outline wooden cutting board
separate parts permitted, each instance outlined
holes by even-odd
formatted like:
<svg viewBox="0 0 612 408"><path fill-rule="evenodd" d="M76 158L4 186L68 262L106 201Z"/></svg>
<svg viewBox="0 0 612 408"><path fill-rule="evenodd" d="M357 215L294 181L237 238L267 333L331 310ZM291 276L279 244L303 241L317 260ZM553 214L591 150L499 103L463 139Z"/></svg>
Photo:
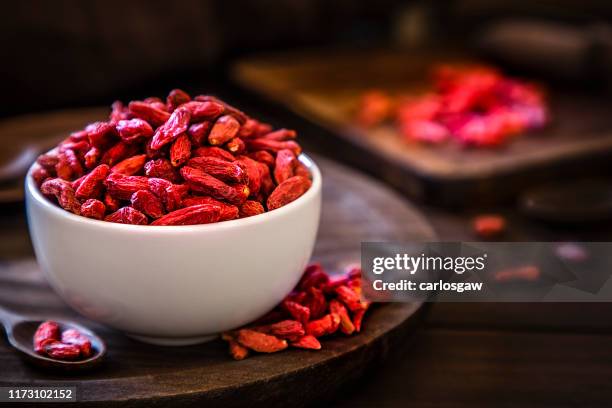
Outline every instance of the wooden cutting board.
<svg viewBox="0 0 612 408"><path fill-rule="evenodd" d="M368 89L381 89L394 93L420 94L428 89L427 73L433 64L443 62L475 62L466 56L446 53L413 53L396 51L340 52L310 51L255 57L238 62L232 72L233 79L243 87L280 104L329 131L320 142L327 144L329 151L342 151L334 156L386 180L399 189L416 197L443 204L482 204L495 202L511 197L527 186L581 172L595 171L606 166L612 154L612 103L608 100L548 86L553 122L543 131L522 136L500 149L466 149L454 143L432 146L405 142L391 124L367 130L355 124L354 117L360 96Z"/></svg>
<svg viewBox="0 0 612 408"><path fill-rule="evenodd" d="M323 350L315 352L294 349L271 355L257 355L242 361L233 361L227 354L226 344L219 340L196 346L173 348L165 348L139 343L121 334L76 316L47 285L33 258L22 254L31 254L24 222L3 226L0 236L3 258L0 268L0 304L16 312L75 318L96 330L108 344L109 352L105 362L95 371L80 374L76 377L45 372L26 365L4 340L0 340L0 386L15 385L77 386L80 405L140 407L161 406L221 406L225 408L237 406L302 406L332 393L341 385L364 375L370 367L399 349L423 312L422 304L392 304L375 306L366 318L363 332L353 337L338 337L323 341ZM313 258L332 271L360 260L360 241L365 240L432 240L436 235L420 213L395 194L375 181L356 172L315 156L323 174L323 206L321 226ZM71 120L68 129L75 127Z"/></svg>

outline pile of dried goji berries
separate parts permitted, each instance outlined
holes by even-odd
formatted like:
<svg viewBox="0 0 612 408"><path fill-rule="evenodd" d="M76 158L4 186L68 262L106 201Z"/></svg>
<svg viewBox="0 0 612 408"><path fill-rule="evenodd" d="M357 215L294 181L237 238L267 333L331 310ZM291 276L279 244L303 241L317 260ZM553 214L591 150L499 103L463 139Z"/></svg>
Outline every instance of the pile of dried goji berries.
<svg viewBox="0 0 612 408"><path fill-rule="evenodd" d="M280 351L290 347L318 350L321 346L318 338L339 332L347 336L360 331L364 315L371 303L361 299L361 269L357 267L349 268L344 275L330 277L318 263L308 266L296 288L272 311L257 321L244 328L222 334L222 338L229 342L229 351L234 359L241 360L247 357L250 351L269 353Z"/></svg>
<svg viewBox="0 0 612 408"><path fill-rule="evenodd" d="M62 332L58 323L51 321L44 321L37 329L34 336L33 343L35 352L55 359L66 360L70 360L85 359L91 356L93 352L91 341L86 335L75 329L69 329Z"/></svg>
<svg viewBox="0 0 612 408"><path fill-rule="evenodd" d="M381 91L372 91L363 95L358 113L357 120L362 126L371 127L390 119L395 121L400 132L408 140L430 143L440 143L452 138L467 146L488 147L500 145L510 137L527 131L542 128L550 119L543 92L534 85L505 76L493 68L484 66L462 67L443 65L435 67L433 71L434 92L417 97L402 95L395 97Z"/></svg>
<svg viewBox="0 0 612 408"><path fill-rule="evenodd" d="M270 125L255 120L215 97L200 95L193 98L183 91L174 89L163 102L160 98L148 98L142 101L132 101L126 107L120 102L113 103L109 121L91 123L82 130L72 133L53 152L39 156L33 175L43 194L56 200L63 209L86 217L118 223L164 225L180 225L210 223L251 216L279 208L298 198L308 190L311 184L309 171L297 158L301 151L295 131L285 129L273 130Z"/></svg>

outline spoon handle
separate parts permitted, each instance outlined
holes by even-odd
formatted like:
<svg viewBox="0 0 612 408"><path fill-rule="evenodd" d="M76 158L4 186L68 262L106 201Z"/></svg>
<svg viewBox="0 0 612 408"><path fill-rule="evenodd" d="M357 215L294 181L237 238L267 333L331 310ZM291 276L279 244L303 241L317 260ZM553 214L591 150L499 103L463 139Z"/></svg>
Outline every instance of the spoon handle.
<svg viewBox="0 0 612 408"><path fill-rule="evenodd" d="M0 321L4 326L7 331L9 330L10 326L11 326L20 321L24 318L19 315L9 311L7 309L0 307Z"/></svg>

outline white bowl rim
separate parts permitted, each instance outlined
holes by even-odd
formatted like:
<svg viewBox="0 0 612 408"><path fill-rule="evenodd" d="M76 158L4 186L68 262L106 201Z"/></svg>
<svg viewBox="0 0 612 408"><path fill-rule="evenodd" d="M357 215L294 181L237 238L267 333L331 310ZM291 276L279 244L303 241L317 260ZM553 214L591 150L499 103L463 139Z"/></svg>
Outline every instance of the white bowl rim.
<svg viewBox="0 0 612 408"><path fill-rule="evenodd" d="M71 213L52 202L43 195L31 175L34 169L38 166L36 162L32 164L26 176L26 195L30 196L42 206L44 211L47 211L56 216L65 218L69 222L120 231L130 231L142 233L146 231L171 234L204 231L218 231L263 223L291 212L313 200L321 189L322 177L319 168L311 158L302 152L298 158L302 163L308 167L312 177L312 185L302 196L290 203L277 209L249 217L207 224L184 225L176 226L160 226L125 224L93 219Z"/></svg>

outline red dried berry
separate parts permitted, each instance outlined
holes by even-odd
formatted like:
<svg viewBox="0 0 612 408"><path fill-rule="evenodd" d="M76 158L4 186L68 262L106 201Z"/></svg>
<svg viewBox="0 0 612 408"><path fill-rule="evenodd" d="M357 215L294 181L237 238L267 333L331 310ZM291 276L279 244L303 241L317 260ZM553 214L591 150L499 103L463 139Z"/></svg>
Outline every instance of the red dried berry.
<svg viewBox="0 0 612 408"><path fill-rule="evenodd" d="M288 346L287 342L274 336L247 329L242 329L237 332L237 341L243 346L258 352L267 353L273 353L284 349Z"/></svg>
<svg viewBox="0 0 612 408"><path fill-rule="evenodd" d="M198 169L218 179L231 183L240 183L246 181L246 172L236 163L213 157L208 157L204 156L202 157L195 157L189 160L188 166Z"/></svg>
<svg viewBox="0 0 612 408"><path fill-rule="evenodd" d="M153 129L149 123L142 119L136 118L128 120L121 120L116 123L116 128L117 132L121 138L125 141L134 141L141 138L150 138L153 134Z"/></svg>
<svg viewBox="0 0 612 408"><path fill-rule="evenodd" d="M262 204L256 201L250 200L246 200L239 208L240 218L244 218L261 214L265 212L265 210Z"/></svg>
<svg viewBox="0 0 612 408"><path fill-rule="evenodd" d="M117 223L127 224L144 225L148 224L147 217L141 212L131 207L123 207L111 214L106 217L105 221Z"/></svg>
<svg viewBox="0 0 612 408"><path fill-rule="evenodd" d="M191 139L192 143L196 146L200 146L207 141L208 134L212 126L212 122L208 121L196 123L189 126L187 133Z"/></svg>
<svg viewBox="0 0 612 408"><path fill-rule="evenodd" d="M136 101L131 101L128 106L129 112L134 116L142 119L148 122L154 126L159 126L165 123L169 119L170 115L167 111L157 108L148 103L144 102Z"/></svg>
<svg viewBox="0 0 612 408"><path fill-rule="evenodd" d="M81 205L80 214L85 217L100 220L104 219L105 210L106 212L106 207L104 203L96 199L88 199Z"/></svg>
<svg viewBox="0 0 612 408"><path fill-rule="evenodd" d="M208 140L211 145L222 145L224 144L236 136L240 127L240 123L231 115L224 115L219 118L214 124L212 128L208 137Z"/></svg>
<svg viewBox="0 0 612 408"><path fill-rule="evenodd" d="M204 224L218 222L220 218L220 208L215 205L203 204L183 208L169 213L153 222L151 225L163 226L174 225L185 225Z"/></svg>
<svg viewBox="0 0 612 408"><path fill-rule="evenodd" d="M167 109L171 112L175 110L179 106L190 101L191 97L184 91L180 89L173 89L169 94L166 99L166 105Z"/></svg>
<svg viewBox="0 0 612 408"><path fill-rule="evenodd" d="M303 195L311 186L311 181L299 176L295 176L286 180L275 188L268 198L267 203L268 210L273 210L286 205Z"/></svg>
<svg viewBox="0 0 612 408"><path fill-rule="evenodd" d="M170 149L170 162L174 167L178 167L185 163L191 156L191 142L188 135L185 133L179 135L173 143Z"/></svg>
<svg viewBox="0 0 612 408"><path fill-rule="evenodd" d="M48 196L54 196L61 207L66 210L78 215L80 212L81 205L76 198L74 190L70 182L57 178L52 179L47 179L41 186L41 192Z"/></svg>
<svg viewBox="0 0 612 408"><path fill-rule="evenodd" d="M105 183L108 193L115 198L122 200L129 200L135 191L148 189L149 184L149 180L147 177L139 176L125 176L119 173L111 173L105 181Z"/></svg>
<svg viewBox="0 0 612 408"><path fill-rule="evenodd" d="M79 358L81 354L81 350L79 346L75 345L67 344L57 341L45 345L44 349L44 353L51 358L59 360L75 360Z"/></svg>
<svg viewBox="0 0 612 408"><path fill-rule="evenodd" d="M191 115L188 109L182 107L175 110L166 122L156 130L151 142L151 149L158 150L163 146L172 142L180 135L184 133L188 128Z"/></svg>
<svg viewBox="0 0 612 408"><path fill-rule="evenodd" d="M305 349L319 350L321 349L321 345L317 338L311 335L306 335L289 344L293 347Z"/></svg>
<svg viewBox="0 0 612 408"><path fill-rule="evenodd" d="M123 175L129 176L139 174L143 169L144 165L147 158L145 154L141 154L127 158L112 167L111 172L115 173L119 173Z"/></svg>
<svg viewBox="0 0 612 408"><path fill-rule="evenodd" d="M59 324L53 321L45 321L39 325L34 335L33 344L35 352L40 354L44 354L44 347L48 344L60 340L60 329Z"/></svg>
<svg viewBox="0 0 612 408"><path fill-rule="evenodd" d="M133 208L139 211L152 218L158 218L164 215L164 208L161 200L156 195L151 192L147 190L138 190L132 194L130 201Z"/></svg>
<svg viewBox="0 0 612 408"><path fill-rule="evenodd" d="M102 191L103 183L110 171L109 166L104 164L97 167L84 177L76 190L76 197L83 200L83 199L96 198L100 196Z"/></svg>
<svg viewBox="0 0 612 408"><path fill-rule="evenodd" d="M61 339L62 343L68 344L76 346L80 349L80 356L86 358L92 355L92 344L89 338L78 330L74 329L68 329L62 333Z"/></svg>
<svg viewBox="0 0 612 408"><path fill-rule="evenodd" d="M194 167L184 166L181 170L181 174L188 183L191 189L198 192L206 194L218 199L225 200L233 204L238 205L246 201L249 194L249 188L245 185L241 185L231 186L216 178Z"/></svg>

